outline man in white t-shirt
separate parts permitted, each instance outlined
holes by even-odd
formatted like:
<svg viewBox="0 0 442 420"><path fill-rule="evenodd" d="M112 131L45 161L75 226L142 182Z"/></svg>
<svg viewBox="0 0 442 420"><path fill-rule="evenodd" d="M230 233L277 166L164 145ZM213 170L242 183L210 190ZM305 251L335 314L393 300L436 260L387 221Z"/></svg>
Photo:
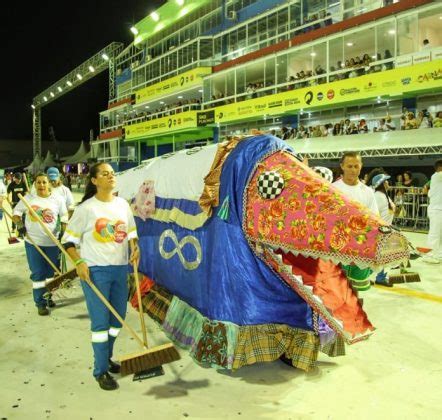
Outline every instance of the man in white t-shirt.
<svg viewBox="0 0 442 420"><path fill-rule="evenodd" d="M378 209L373 189L361 182L359 178L362 167L362 160L359 152L345 152L341 158L340 164L343 174L341 178L332 184L350 198L364 205L377 215L379 215ZM351 265L349 266L342 266L352 284L354 291L364 291L370 288L369 276L373 272L369 269L360 269L355 266Z"/></svg>
<svg viewBox="0 0 442 420"><path fill-rule="evenodd" d="M360 154L357 152L345 152L341 159L340 164L343 174L341 178L332 184L350 198L359 202L366 206L373 212L378 215L379 213L375 198L373 189L361 182L359 178L362 167L362 160Z"/></svg>
<svg viewBox="0 0 442 420"><path fill-rule="evenodd" d="M429 200L428 213L430 224L428 236L428 245L432 250L429 254L422 259L425 262L434 264L438 264L442 262L442 158L435 163L435 172L431 178L429 193L428 192Z"/></svg>

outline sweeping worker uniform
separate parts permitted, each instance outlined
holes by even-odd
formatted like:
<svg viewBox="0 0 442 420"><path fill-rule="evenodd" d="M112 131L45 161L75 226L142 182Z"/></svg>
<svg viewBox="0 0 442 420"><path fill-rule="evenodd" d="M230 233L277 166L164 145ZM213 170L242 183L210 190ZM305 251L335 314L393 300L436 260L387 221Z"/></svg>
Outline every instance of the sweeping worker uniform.
<svg viewBox="0 0 442 420"><path fill-rule="evenodd" d="M89 268L90 279L124 320L126 314L128 293L127 286L128 262L129 252L128 241L137 238L136 225L130 207L124 199L115 196L111 202L104 202L99 200L94 196L77 206L69 222L62 239L62 243L72 243L80 247L79 254ZM114 343L121 328L121 324L96 295L86 282L81 282L91 322L92 342L95 362L93 374L96 378L107 372L109 368L109 360L112 356Z"/></svg>
<svg viewBox="0 0 442 420"><path fill-rule="evenodd" d="M25 198L35 211L41 220L56 237L61 232L61 223L67 223L67 210L63 200L57 195L51 195L47 197L41 197L37 195L28 194ZM46 307L47 303L43 296L47 291L45 284L45 280L54 276L54 270L26 237L25 240L25 250L33 284L33 296L35 304L39 308ZM42 250L57 267L58 263L59 252L58 248L48 236L36 219L32 215L28 214L25 220L25 225L27 234ZM29 210L21 200L20 200L13 210L13 216L21 216Z"/></svg>

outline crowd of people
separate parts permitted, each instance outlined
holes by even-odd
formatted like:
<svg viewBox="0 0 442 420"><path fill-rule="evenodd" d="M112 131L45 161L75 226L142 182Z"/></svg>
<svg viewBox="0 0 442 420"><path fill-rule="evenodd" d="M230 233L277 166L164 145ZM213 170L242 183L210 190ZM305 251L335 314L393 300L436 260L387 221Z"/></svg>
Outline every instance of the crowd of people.
<svg viewBox="0 0 442 420"><path fill-rule="evenodd" d="M145 110L147 109L134 111L131 113L119 113L116 117L115 125L121 125L125 124L129 125L142 122L164 117L178 114L192 110L200 110L202 98L194 98L192 99L186 99L170 104L164 104L152 111ZM103 128L108 128L114 126L109 119L105 119L103 123Z"/></svg>
<svg viewBox="0 0 442 420"><path fill-rule="evenodd" d="M284 140L337 136L363 134L371 132L385 132L398 130L406 130L430 128L442 128L442 111L438 111L434 119L431 113L426 110L419 111L416 118L414 112L404 109L402 114L399 118L399 126L397 126L390 115L381 118L374 124L368 121L364 118L354 121L347 118L334 123L329 122L324 124L318 125L306 126L302 124L297 127L283 127L278 131L275 130L271 133Z"/></svg>

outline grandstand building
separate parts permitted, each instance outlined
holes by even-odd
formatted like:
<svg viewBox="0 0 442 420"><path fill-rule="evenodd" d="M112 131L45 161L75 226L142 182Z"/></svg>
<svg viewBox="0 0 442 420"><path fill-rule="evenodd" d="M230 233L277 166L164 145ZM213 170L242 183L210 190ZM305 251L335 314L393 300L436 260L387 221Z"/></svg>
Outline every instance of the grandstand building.
<svg viewBox="0 0 442 420"><path fill-rule="evenodd" d="M171 0L132 27L134 40L114 61L116 96L100 114L100 136L92 144L93 153L99 161L111 162L120 171L146 159L184 148L218 141L226 136L244 133L253 128L283 136L296 150L311 159L335 165L342 150L355 149L371 160L371 166L382 164L389 157L388 166L430 165L442 151L442 125L438 123L442 107L442 2L427 0ZM382 120L391 119L386 127Z"/></svg>

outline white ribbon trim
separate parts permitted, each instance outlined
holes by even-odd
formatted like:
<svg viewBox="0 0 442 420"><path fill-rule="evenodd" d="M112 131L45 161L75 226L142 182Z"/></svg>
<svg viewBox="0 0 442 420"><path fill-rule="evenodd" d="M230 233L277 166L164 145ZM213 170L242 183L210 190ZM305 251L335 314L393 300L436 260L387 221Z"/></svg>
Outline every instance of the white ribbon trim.
<svg viewBox="0 0 442 420"><path fill-rule="evenodd" d="M121 328L111 327L110 326L109 332L109 336L116 337L117 337L119 333Z"/></svg>
<svg viewBox="0 0 442 420"><path fill-rule="evenodd" d="M108 331L101 331L97 332L92 332L92 342L95 343L100 343L107 342L108 340Z"/></svg>
<svg viewBox="0 0 442 420"><path fill-rule="evenodd" d="M45 288L46 286L46 280L42 280L44 281L33 281L32 285L33 289L38 289Z"/></svg>

